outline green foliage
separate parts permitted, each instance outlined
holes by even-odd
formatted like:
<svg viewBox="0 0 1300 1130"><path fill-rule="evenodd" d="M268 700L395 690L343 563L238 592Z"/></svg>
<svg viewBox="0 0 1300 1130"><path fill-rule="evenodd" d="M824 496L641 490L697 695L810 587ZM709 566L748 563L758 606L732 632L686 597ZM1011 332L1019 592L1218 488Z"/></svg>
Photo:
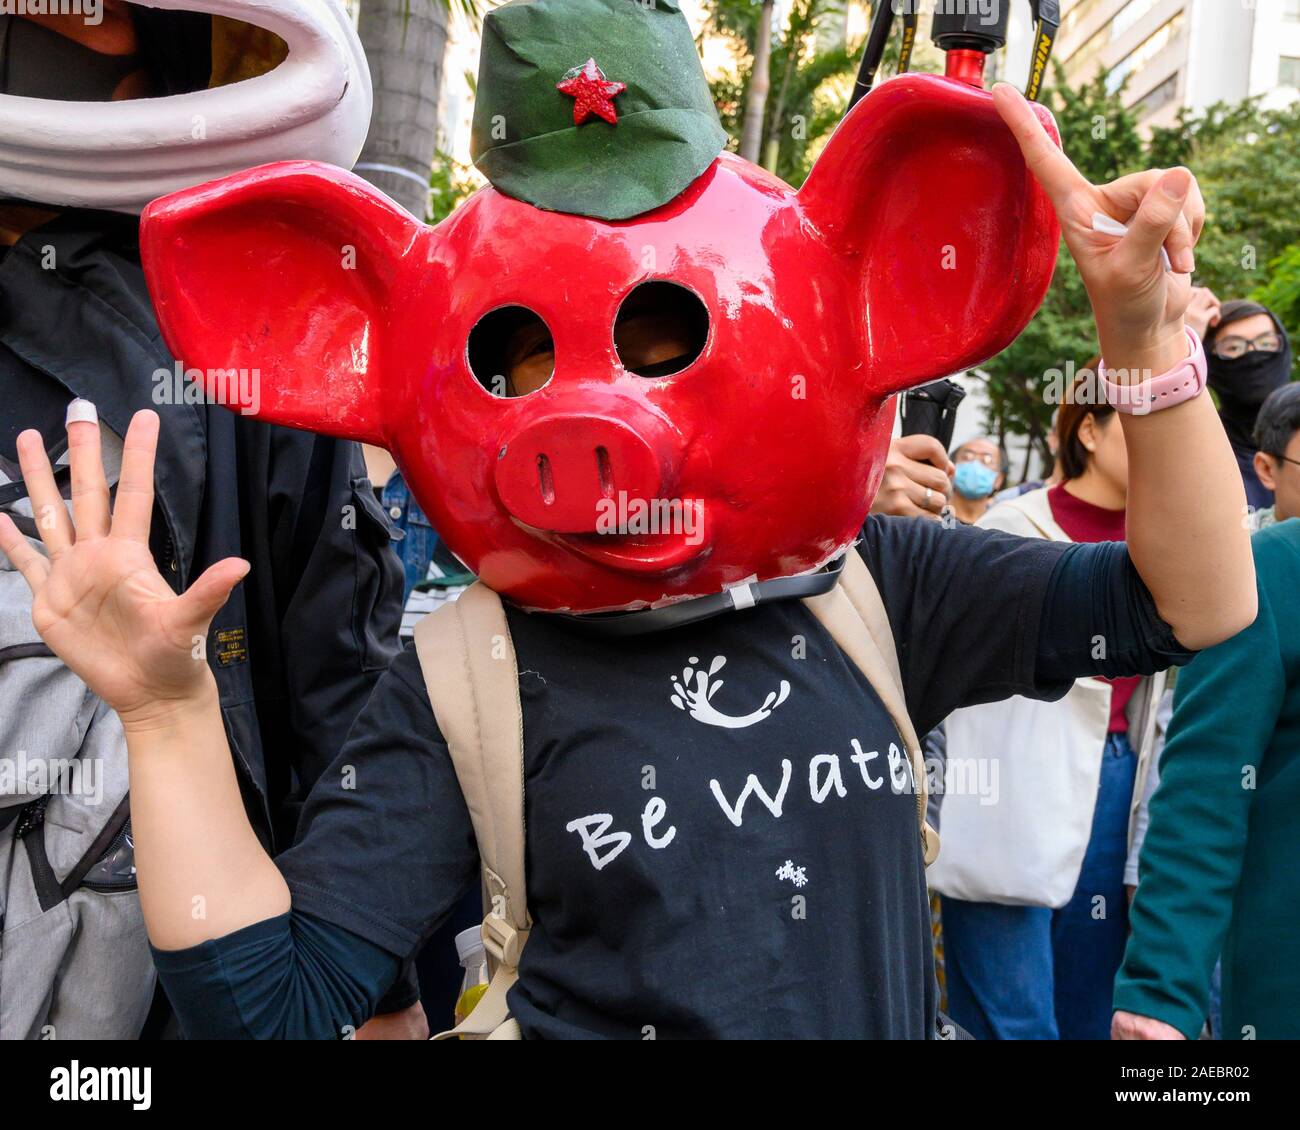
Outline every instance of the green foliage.
<svg viewBox="0 0 1300 1130"><path fill-rule="evenodd" d="M837 42L824 33L843 18L846 0L792 0L782 26L774 33L770 62L770 88L766 105L763 163L796 188L806 177L817 152L843 116L863 45ZM721 120L731 139L730 149L737 148L751 73L761 0L709 0L709 30L730 40L738 64L735 75L721 75L710 83ZM880 71L884 76L896 69L901 37L896 27ZM920 42L913 57L913 70L931 70L935 63Z"/></svg>
<svg viewBox="0 0 1300 1130"><path fill-rule="evenodd" d="M790 46L784 41L773 54L774 75L785 76L784 97L779 104L769 98L767 137L776 141L773 171L793 185L801 185L810 170L815 146L833 131L846 110L848 85L841 91L822 89L829 80L849 75L856 66L857 51L846 47L835 48L801 58L803 43L795 41L793 54Z"/></svg>
<svg viewBox="0 0 1300 1130"><path fill-rule="evenodd" d="M756 35L757 22L761 14L762 0L712 0L707 6L709 21L713 30L743 42L751 56Z"/></svg>
<svg viewBox="0 0 1300 1130"><path fill-rule="evenodd" d="M1050 389L1059 389L1069 374L1085 367L1097 350L1091 309L1081 277L1067 249L1062 242L1052 285L1037 315L1013 345L984 366L989 398L986 426L989 433L1000 440L1007 435L1026 436L1047 465L1051 460L1046 439L1055 405Z"/></svg>
<svg viewBox="0 0 1300 1130"><path fill-rule="evenodd" d="M1234 106L1216 105L1199 115L1183 111L1172 126L1155 129L1145 145L1118 94L1107 94L1103 77L1081 89L1068 90L1059 67L1051 95L1066 150L1087 177L1097 184L1140 169L1188 165L1197 175L1207 205L1207 224L1198 247L1196 284L1211 287L1221 300L1250 296L1274 309L1290 329L1300 329L1300 212L1294 204L1295 185L1300 182L1300 106L1264 111L1255 99ZM1055 405L1044 395L1052 370L1064 370L1069 361L1081 368L1097 350L1091 310L1073 261L1062 248L1053 284L1040 313L1016 342L986 366L990 399L988 426L993 435L1026 434L1046 458L1045 436Z"/></svg>
<svg viewBox="0 0 1300 1130"><path fill-rule="evenodd" d="M435 156L431 171L429 213L425 221L431 224L439 222L451 213L476 187L469 167L457 161L447 153L439 151Z"/></svg>
<svg viewBox="0 0 1300 1130"><path fill-rule="evenodd" d="M1027 436L1046 464L1051 462L1046 440L1056 402L1050 391L1058 388L1071 367L1084 368L1097 351L1095 327L1086 291L1072 258L1062 242L1053 281L1042 308L1014 344L982 367L988 378L989 405L986 424L989 433L1000 438L1010 434ZM1057 118L1064 147L1082 173L1095 183L1103 183L1145 167L1146 157L1134 117L1124 108L1121 92L1108 93L1103 75L1082 88L1070 90L1058 66L1055 85L1049 91L1049 104Z"/></svg>
<svg viewBox="0 0 1300 1130"><path fill-rule="evenodd" d="M1049 105L1055 115L1061 131L1063 144L1077 168L1093 183L1105 183L1146 167L1144 148L1135 117L1123 107L1122 89L1111 95L1106 88L1106 78L1103 74L1081 88L1072 89L1067 85L1063 70L1057 66L1056 81L1049 91Z"/></svg>
<svg viewBox="0 0 1300 1130"><path fill-rule="evenodd" d="M747 74L742 78L724 74L715 79L710 80L710 86L721 124L729 136L728 149L734 152L738 146L744 109L744 101L748 86Z"/></svg>
<svg viewBox="0 0 1300 1130"><path fill-rule="evenodd" d="M1218 103L1199 115L1185 107L1180 109L1173 126L1154 128L1147 149L1150 162L1155 167L1170 167L1180 165L1190 165L1198 148L1202 153L1234 136L1243 136L1252 132L1259 124L1258 99L1244 101L1234 106Z"/></svg>
<svg viewBox="0 0 1300 1130"><path fill-rule="evenodd" d="M1262 110L1258 100L1212 107L1200 114L1182 111L1171 126L1154 129L1145 142L1134 117L1123 105L1123 90L1108 92L1105 76L1071 90L1059 65L1046 97L1059 123L1066 151L1089 180L1101 184L1142 169L1189 165L1197 175L1207 204L1207 225L1198 249L1197 285L1209 286L1223 300L1249 295L1270 306L1293 331L1300 332L1300 210L1294 203L1295 186L1300 184L1300 103L1284 109ZM788 183L800 185L820 147L843 115L862 44L817 48L817 30L842 12L842 0L792 0L773 42L765 137L778 143L765 160ZM1072 259L1062 245L1053 284L1039 313L1014 345L985 365L990 401L987 424L992 435L1024 434L1046 460L1046 436L1055 406L1047 394L1048 385L1071 365L1081 369L1096 353L1095 327L1087 295ZM710 29L733 40L738 71L711 83L722 121L734 141L739 136L762 0L709 0ZM938 57L921 29L912 68L934 71ZM897 66L899 36L896 28L881 73L888 76Z"/></svg>
<svg viewBox="0 0 1300 1130"><path fill-rule="evenodd" d="M1256 301L1265 305L1275 312L1285 326L1294 334L1300 331L1300 242L1289 248L1271 263L1269 269L1270 277L1267 283L1256 290L1251 296ZM1300 357L1296 357L1293 378L1300 381Z"/></svg>
<svg viewBox="0 0 1300 1130"><path fill-rule="evenodd" d="M1190 166L1197 174L1206 197L1208 221L1198 249L1198 282L1213 289L1221 299L1239 298L1268 286L1275 266L1300 239L1300 214L1295 205L1296 184L1300 183L1300 105L1263 112L1253 100L1231 108L1216 105L1191 130Z"/></svg>

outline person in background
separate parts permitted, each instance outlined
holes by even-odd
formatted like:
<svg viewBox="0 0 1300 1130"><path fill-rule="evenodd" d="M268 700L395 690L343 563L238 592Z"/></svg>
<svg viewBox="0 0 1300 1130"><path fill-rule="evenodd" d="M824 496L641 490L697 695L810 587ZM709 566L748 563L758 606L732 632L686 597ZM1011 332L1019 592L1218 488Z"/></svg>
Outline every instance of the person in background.
<svg viewBox="0 0 1300 1130"><path fill-rule="evenodd" d="M174 360L164 348L139 260L138 216L38 201L0 199L0 458L18 464L17 435L31 427L52 445L63 436L70 406L94 414L119 448L134 411L151 407L160 415L152 553L159 572L179 592L217 560L238 553L256 566L211 627L210 660L245 811L260 843L273 852L290 846L303 799L339 751L355 718L398 651L401 576L388 544L391 528L373 496L358 444L262 423L219 406L171 396L157 377L171 372ZM206 14L155 9L111 0L97 25L73 15L0 15L0 93L23 98L110 102L192 93L240 76L221 74L233 61ZM396 986L366 1037L427 1035L413 982ZM145 1035L166 1032L166 1011L159 999Z"/></svg>
<svg viewBox="0 0 1300 1130"><path fill-rule="evenodd" d="M1125 870L1133 822L1133 797L1145 772L1164 675L1142 678L1080 678L1061 701L1040 703L1021 698L959 710L947 719L948 757L953 765L998 760L1001 790L996 805L956 792L945 797L944 849L930 872L931 887L941 893L949 1009L954 1020L980 1039L1107 1039L1110 1031L1110 996L1127 934ZM1063 482L993 507L978 524L1028 537L1067 542L1124 542L1128 496L1128 453L1116 411L1097 398L1093 369L1082 370L1056 420ZM1087 791L1070 792L1069 782L1093 781Z"/></svg>
<svg viewBox="0 0 1300 1130"><path fill-rule="evenodd" d="M988 437L978 437L962 443L952 452L952 461L955 466L953 505L953 512L958 521L966 525L975 524L990 508L992 496L1005 484L1007 469L1006 458L998 444Z"/></svg>
<svg viewBox="0 0 1300 1130"><path fill-rule="evenodd" d="M375 495L395 527L392 548L403 570L402 616L400 636L403 647L412 645L416 623L443 603L454 600L476 579L450 552L411 493L391 454L384 448L366 444L362 448ZM452 1025L463 974L455 939L461 932L481 925L483 914L481 893L476 886L465 893L445 921L428 938L403 973L393 997L399 999L402 984L409 984L414 976L429 1031L441 1031ZM359 1030L364 1039L373 1023Z"/></svg>
<svg viewBox="0 0 1300 1130"><path fill-rule="evenodd" d="M1269 524L1252 538L1259 597L1259 616L1245 631L1197 656L1180 674L1171 722L1138 869L1139 882L1131 912L1132 932L1115 989L1112 1034L1115 1039L1195 1039L1213 1008L1213 973L1222 956L1221 1022L1213 1026L1224 1039L1300 1038L1300 940L1293 923L1300 897L1300 681L1300 511L1300 385L1290 384L1272 393L1261 408L1255 429L1255 470L1277 498Z"/></svg>
<svg viewBox="0 0 1300 1130"><path fill-rule="evenodd" d="M449 897L472 881L478 862L463 800L427 774L441 764L433 739L413 745L434 724L413 683L401 695L377 692L367 706L367 715L388 714L370 731L374 750L387 760L361 766L362 779L388 778L389 797L370 807L369 857L358 857L359 838L347 844L347 858L311 857L311 851L338 847L327 826L374 798L368 789L316 795L316 810L327 820L295 850L307 887L324 892L317 906L335 906L343 923L332 928L338 963L316 960L324 951L311 941L331 928L310 926L303 898L247 832L205 668L182 682L171 654L156 647L150 656L185 697L170 734L140 713L126 722L134 772L164 786L149 770L177 769L168 754L179 733L191 748L182 765L194 804L181 812L169 805L167 793L137 794L150 818L151 835L142 838L150 900L150 938L170 966L172 991L190 993L195 1034L334 1035L349 1018L363 1018L399 963L444 910ZM1137 522L1130 549L1100 545L1054 548L1024 539L968 530L947 531L919 522L897 522L899 534L925 543L901 555L881 593L918 601L915 636L903 635L898 651L910 664L928 640L941 639L949 649L936 648L932 677L918 680L907 700L926 705L923 730L963 702L1018 690L1051 698L1079 675L1140 673L1219 641L1249 622L1255 612L1248 538L1233 522L1245 498L1217 419L1205 400L1187 400L1157 422L1127 417L1120 426L1145 470L1130 501ZM672 952L699 955L711 923L699 921L704 899L684 888L681 868L669 869L648 897L645 866L631 877L629 913L607 898L577 898L578 917L602 909L606 916L580 935L593 938L576 962L558 952L560 976L547 976L539 940L572 936L562 909L533 933L523 977L512 992L523 1035L544 1034L547 1013L581 1034L644 1034L645 1019L672 1012L675 1026L742 1035L805 1023L810 1031L861 1033L882 1030L872 1012L861 1022L836 1023L819 1005L826 999L825 961L783 962L777 987L783 994L752 1008L734 1008L747 992L741 982L713 985L720 1009L699 998L700 979L674 993ZM1087 217L1108 198L1082 179L1018 95L1003 86L996 97L1039 177L1049 185L1098 313L1098 332L1112 358L1131 371L1164 372L1185 364L1182 315L1188 278L1167 279L1156 252L1179 224L1179 238L1169 246L1170 260L1190 270L1203 214L1192 176L1185 170L1146 174L1129 185L1150 184L1130 234L1114 249L1083 236ZM155 639L136 632L113 635L106 619L50 622L46 629L108 701L150 703L156 698L155 672L135 657L155 646ZM881 1021L911 1036L928 1036L933 1007L914 990L928 988L922 975L889 973L900 993L872 993L880 978L872 966L851 980L859 992L836 992L833 1003L896 1011ZM919 838L910 838L911 859L902 856L903 838L893 835L885 851L863 855L887 864L883 920L895 942L924 894ZM96 549L97 512L88 512L80 541L45 574L35 552L23 553L18 532L0 521L0 543L23 554L19 563L41 598L71 577ZM165 603L166 615L186 634L203 625L246 571L246 562L228 561L187 597ZM869 934L855 932L871 921L849 905L844 931L825 930L850 960L881 957ZM637 946L637 909L662 907L670 890L676 901L690 903L677 932L652 919L642 932L651 944ZM93 617L122 582L102 554L93 589L70 598ZM119 562L137 571L140 554L126 539L147 536L147 515L117 513ZM698 889L716 905L731 881L721 849L691 852L691 860L716 863ZM610 708L609 677L622 669L601 649L589 666L602 703L611 719L627 714ZM208 917L196 923L167 892L197 886L212 892ZM34 493L48 497L53 481L34 435L25 438ZM1110 653L1103 659L1093 652L1077 627L1082 619L1113 625ZM145 414L136 427L141 477L151 476L149 445L154 418ZM552 875L566 883L573 870L572 840L564 840L553 854ZM530 969L541 970L534 982L550 999L533 1010L540 1023L531 1031L527 1014ZM832 849L849 841L828 831L818 809L817 845ZM352 931L391 921L390 940L378 943ZM844 907L860 886L856 868L842 894L822 901ZM557 637L558 662L572 663L572 633ZM1088 598L1099 573L1115 581L1105 597ZM356 729L342 756L350 766L363 746ZM733 921L735 901L726 898L727 931L737 935L747 923ZM771 893L755 904L760 928L771 915ZM559 725L573 730L573 714L551 699ZM96 450L85 448L78 469L93 477ZM750 629L751 624L709 624L709 644L719 631ZM593 781L578 776L573 795L589 799ZM610 978L597 977L603 944L609 956ZM788 631L773 638L772 655L789 648ZM1015 568L1021 554L1043 563L1037 570ZM758 978L752 991L771 996L773 980ZM1081 592L1065 585L1072 570L1081 574ZM248 977L233 980L235 953ZM886 553L874 551L868 564L880 569ZM1200 450L1197 465L1187 466L1186 449ZM787 813L782 842L795 836ZM901 803L893 810L910 821L913 812ZM123 686L122 670L143 673ZM806 733L799 716L781 715ZM789 750L785 743L772 743L774 756ZM989 652L1001 637L1013 646ZM1059 636L1040 629L1059 622ZM393 893L392 902L381 901L383 886ZM295 860L281 859L291 878ZM895 1016L908 1009L907 1028ZM62 528L48 537L61 545ZM827 697L843 707L844 694ZM1064 612L1054 621L1056 600Z"/></svg>
<svg viewBox="0 0 1300 1130"><path fill-rule="evenodd" d="M1300 517L1300 383L1291 383L1273 392L1264 403L1255 426L1254 441L1258 449L1254 457L1254 469L1262 485L1274 495L1274 507L1255 512L1256 528L1263 529L1282 521Z"/></svg>
<svg viewBox="0 0 1300 1130"><path fill-rule="evenodd" d="M1035 490L1057 485L1061 480L1061 468L1056 424L1060 408L1052 414L1051 424L1046 437L1047 448L1052 458L1052 467L1048 476L1044 479L1027 480L1015 486L1005 487L993 496L991 506L1015 498ZM1088 368L1094 371L1101 358L1095 358Z"/></svg>
<svg viewBox="0 0 1300 1130"><path fill-rule="evenodd" d="M1219 400L1219 412L1240 467L1247 494L1247 502L1252 511L1264 510L1273 505L1272 491L1260 480L1255 463L1254 427L1261 406L1271 393L1290 382L1293 362L1291 341L1279 319L1266 307L1247 300L1235 300L1222 303L1206 288L1195 288L1189 309L1188 324L1203 336L1208 362L1209 387Z"/></svg>
<svg viewBox="0 0 1300 1130"><path fill-rule="evenodd" d="M1271 394L1259 412L1253 441L1258 449L1254 458L1255 470L1262 484L1275 495L1274 506L1251 513L1252 526L1257 531L1300 516L1300 473L1296 468L1300 463L1300 384L1291 383ZM1174 691L1171 687L1162 698L1157 719L1158 737L1142 803L1138 811L1125 879L1131 902L1139 881L1141 851L1150 820L1149 805L1160 782L1159 765L1173 712ZM1208 1020L1208 1029L1213 1038L1224 1038L1221 965L1216 962L1210 981ZM1133 1032L1132 1026L1125 1024L1123 1039Z"/></svg>
<svg viewBox="0 0 1300 1130"><path fill-rule="evenodd" d="M915 434L893 438L889 448L884 476L869 509L872 514L939 519L948 505L952 494L955 469L942 444L934 436Z"/></svg>
<svg viewBox="0 0 1300 1130"><path fill-rule="evenodd" d="M1222 303L1210 288L1193 286L1188 308L1185 317L1187 325L1198 333L1204 341L1207 335L1218 326L1221 318Z"/></svg>
<svg viewBox="0 0 1300 1130"><path fill-rule="evenodd" d="M953 492L953 479L956 469L940 441L930 435L915 434L893 438L888 452L884 477L870 508L870 514L941 520L950 503ZM925 764L942 779L946 745L943 727L939 725L924 736L921 743ZM939 832L942 791L931 789L927 801L927 822Z"/></svg>
<svg viewBox="0 0 1300 1130"><path fill-rule="evenodd" d="M895 437L890 443L884 476L869 510L871 514L941 520L950 505L955 468L942 444L933 436L922 434ZM946 737L941 723L921 738L923 760L931 781L942 781L946 759ZM946 1011L947 1005L941 918L938 895L930 895L931 924L935 973L939 991L939 1008ZM928 791L926 822L937 833L941 832L942 789L932 788Z"/></svg>
<svg viewBox="0 0 1300 1130"><path fill-rule="evenodd" d="M415 625L442 604L457 599L475 579L474 575L451 553L412 494L390 454L381 448L365 444L363 449L369 475L377 498L395 528L393 548L403 568L403 611L400 636L404 644L413 640ZM457 964L453 969L458 975L461 969Z"/></svg>

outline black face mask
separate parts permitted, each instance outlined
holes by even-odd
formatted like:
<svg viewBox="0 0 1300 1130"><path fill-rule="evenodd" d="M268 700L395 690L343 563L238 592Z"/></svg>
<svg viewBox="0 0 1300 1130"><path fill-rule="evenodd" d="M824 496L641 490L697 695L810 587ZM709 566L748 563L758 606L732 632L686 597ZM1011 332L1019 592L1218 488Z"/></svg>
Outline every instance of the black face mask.
<svg viewBox="0 0 1300 1130"><path fill-rule="evenodd" d="M122 80L140 69L142 64L138 55L114 56L102 54L38 24L14 15L0 16L0 92L10 95L61 101L111 101Z"/></svg>
<svg viewBox="0 0 1300 1130"><path fill-rule="evenodd" d="M0 15L0 94L48 99L54 101L110 101L124 78L143 68L147 73L152 96L162 97L207 89L211 72L212 19L208 14L134 7L131 11L140 49L132 56L106 56L18 15Z"/></svg>
<svg viewBox="0 0 1300 1130"><path fill-rule="evenodd" d="M1252 435L1260 408L1270 394L1290 381L1292 366L1292 349L1286 335L1282 332L1283 348L1274 354L1253 350L1236 359L1224 359L1212 354L1208 355L1208 384L1220 400L1220 415L1231 440L1236 444L1254 449Z"/></svg>

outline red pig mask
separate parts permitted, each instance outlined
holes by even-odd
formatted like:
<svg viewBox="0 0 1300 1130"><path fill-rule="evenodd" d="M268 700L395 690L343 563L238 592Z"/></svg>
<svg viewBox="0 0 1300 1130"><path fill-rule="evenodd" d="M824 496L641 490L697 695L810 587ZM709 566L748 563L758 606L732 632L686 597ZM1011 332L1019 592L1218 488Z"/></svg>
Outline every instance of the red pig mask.
<svg viewBox="0 0 1300 1130"><path fill-rule="evenodd" d="M188 370L200 369L209 397L272 422L387 447L440 535L484 582L525 609L585 612L653 606L820 568L853 542L881 479L894 416L891 394L977 364L1009 345L1029 320L1049 286L1060 235L1055 215L986 92L949 79L910 74L881 85L844 119L800 190L725 152L681 195L656 210L619 223L541 210L488 186L435 228L423 226L354 175L306 162L265 166L155 201L142 218L144 263L165 341ZM667 377L638 376L621 363L612 332L622 303L649 281L683 287L708 317L701 351L685 368ZM471 367L470 335L486 314L510 306L530 309L547 324L555 346L554 376L537 392L506 398Z"/></svg>

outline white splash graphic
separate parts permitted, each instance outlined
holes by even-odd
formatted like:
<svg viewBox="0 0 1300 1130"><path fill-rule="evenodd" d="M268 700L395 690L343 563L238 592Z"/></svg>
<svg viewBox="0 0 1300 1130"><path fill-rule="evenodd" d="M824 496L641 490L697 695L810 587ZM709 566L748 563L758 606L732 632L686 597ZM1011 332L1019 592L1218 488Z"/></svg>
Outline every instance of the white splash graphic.
<svg viewBox="0 0 1300 1130"><path fill-rule="evenodd" d="M790 683L782 679L778 691L768 692L761 707L741 717L724 713L713 705L712 700L723 685L721 678L715 681L711 678L720 671L727 661L724 656L716 656L706 671L695 667L700 661L692 656L680 676L672 676L673 691L671 702L679 709L685 710L696 720L708 725L732 729L749 727L766 718L789 696Z"/></svg>

